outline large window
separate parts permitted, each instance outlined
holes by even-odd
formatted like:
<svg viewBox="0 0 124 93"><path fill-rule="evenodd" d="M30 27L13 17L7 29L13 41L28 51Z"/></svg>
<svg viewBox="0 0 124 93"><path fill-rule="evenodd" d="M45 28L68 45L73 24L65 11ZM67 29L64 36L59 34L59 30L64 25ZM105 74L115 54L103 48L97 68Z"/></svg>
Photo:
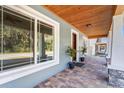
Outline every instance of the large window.
<svg viewBox="0 0 124 93"><path fill-rule="evenodd" d="M38 36L37 40L38 40L37 45L38 47L37 48L38 54L37 52L38 56L38 60L39 64L41 62L43 62L54 59L53 56L53 52L54 48L53 47L54 43L53 40L54 42L53 37L54 39L53 31L53 27L40 21L38 21L37 26L37 38Z"/></svg>
<svg viewBox="0 0 124 93"><path fill-rule="evenodd" d="M30 16L11 9L9 9L6 7L0 6L0 71L6 70L12 68L28 65L36 63L40 63L52 60L54 60L54 47L55 45L54 40L54 26L47 24ZM37 28L36 34L35 31L36 29L34 28ZM37 47L37 49L34 48ZM36 25L35 23L36 21ZM38 51L35 51L36 50Z"/></svg>
<svg viewBox="0 0 124 93"><path fill-rule="evenodd" d="M34 19L30 17L23 15L19 13L15 12L3 7L1 8L0 6L0 53L0 69L3 70L16 67L23 66L29 64L33 64L34 62Z"/></svg>
<svg viewBox="0 0 124 93"><path fill-rule="evenodd" d="M59 43L60 39L59 34L60 36L59 24L58 22L35 10L28 6L21 6L15 5L17 6L11 5L13 6L0 6L0 79L0 84L3 84L8 82L25 76L42 70L50 67L59 64Z"/></svg>

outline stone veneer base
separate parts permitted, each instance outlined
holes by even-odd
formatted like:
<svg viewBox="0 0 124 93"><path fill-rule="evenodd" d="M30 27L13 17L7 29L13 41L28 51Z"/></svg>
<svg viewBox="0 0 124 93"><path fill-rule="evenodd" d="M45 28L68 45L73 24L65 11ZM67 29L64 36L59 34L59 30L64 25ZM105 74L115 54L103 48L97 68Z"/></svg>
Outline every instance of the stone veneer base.
<svg viewBox="0 0 124 93"><path fill-rule="evenodd" d="M109 85L110 85L114 87L123 88L124 88L124 71L117 70L113 69L108 69L109 77L109 83L108 81Z"/></svg>

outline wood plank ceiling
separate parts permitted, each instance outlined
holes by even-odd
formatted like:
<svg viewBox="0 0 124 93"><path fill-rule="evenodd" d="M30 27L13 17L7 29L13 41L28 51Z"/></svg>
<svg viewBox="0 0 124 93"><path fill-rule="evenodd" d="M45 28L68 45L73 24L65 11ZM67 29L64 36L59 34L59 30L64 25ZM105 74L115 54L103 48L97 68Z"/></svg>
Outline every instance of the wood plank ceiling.
<svg viewBox="0 0 124 93"><path fill-rule="evenodd" d="M115 15L119 15L123 13L124 11L124 5L117 5L116 12L115 10Z"/></svg>
<svg viewBox="0 0 124 93"><path fill-rule="evenodd" d="M117 6L109 5L45 5L45 9L46 8L54 13L63 19L67 22L69 23L82 32L89 38L95 38L108 36L107 35L111 25L112 19L112 15L113 17L116 7Z"/></svg>

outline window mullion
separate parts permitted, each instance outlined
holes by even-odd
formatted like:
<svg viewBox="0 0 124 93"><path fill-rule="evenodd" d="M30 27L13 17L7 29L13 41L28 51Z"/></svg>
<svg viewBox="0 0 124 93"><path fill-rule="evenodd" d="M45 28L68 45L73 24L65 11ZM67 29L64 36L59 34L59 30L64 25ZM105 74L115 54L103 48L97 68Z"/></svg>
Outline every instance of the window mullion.
<svg viewBox="0 0 124 93"><path fill-rule="evenodd" d="M39 41L40 43L40 36L41 38L40 33L41 33L40 28L41 24L40 26L40 21L38 19L38 27L39 25L38 32L39 32L38 35L38 46L39 50L38 51L38 57L39 55L38 59L39 58L38 60L39 64L41 60L40 55L41 55L40 52L40 47L41 49L40 45Z"/></svg>
<svg viewBox="0 0 124 93"><path fill-rule="evenodd" d="M35 18L34 33L34 59L36 65L37 63L37 19Z"/></svg>
<svg viewBox="0 0 124 93"><path fill-rule="evenodd" d="M1 39L1 52L2 56L1 65L1 72L3 69L3 8L2 6L2 10L1 13L2 11L1 15L2 13L1 18L1 36L2 34Z"/></svg>
<svg viewBox="0 0 124 93"><path fill-rule="evenodd" d="M32 26L32 21L33 23L32 19L30 19L30 52L32 55L32 42L34 41L31 41L32 39L32 29L33 31ZM30 65L32 62L32 56L30 56Z"/></svg>

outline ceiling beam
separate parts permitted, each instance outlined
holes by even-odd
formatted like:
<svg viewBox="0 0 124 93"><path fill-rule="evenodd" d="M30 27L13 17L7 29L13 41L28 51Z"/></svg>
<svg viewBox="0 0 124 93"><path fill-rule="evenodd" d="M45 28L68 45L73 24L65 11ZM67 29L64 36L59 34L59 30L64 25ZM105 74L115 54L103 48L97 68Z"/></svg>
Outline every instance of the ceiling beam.
<svg viewBox="0 0 124 93"><path fill-rule="evenodd" d="M90 36L87 38L91 39L104 37L107 37L107 35L92 35L94 36Z"/></svg>

